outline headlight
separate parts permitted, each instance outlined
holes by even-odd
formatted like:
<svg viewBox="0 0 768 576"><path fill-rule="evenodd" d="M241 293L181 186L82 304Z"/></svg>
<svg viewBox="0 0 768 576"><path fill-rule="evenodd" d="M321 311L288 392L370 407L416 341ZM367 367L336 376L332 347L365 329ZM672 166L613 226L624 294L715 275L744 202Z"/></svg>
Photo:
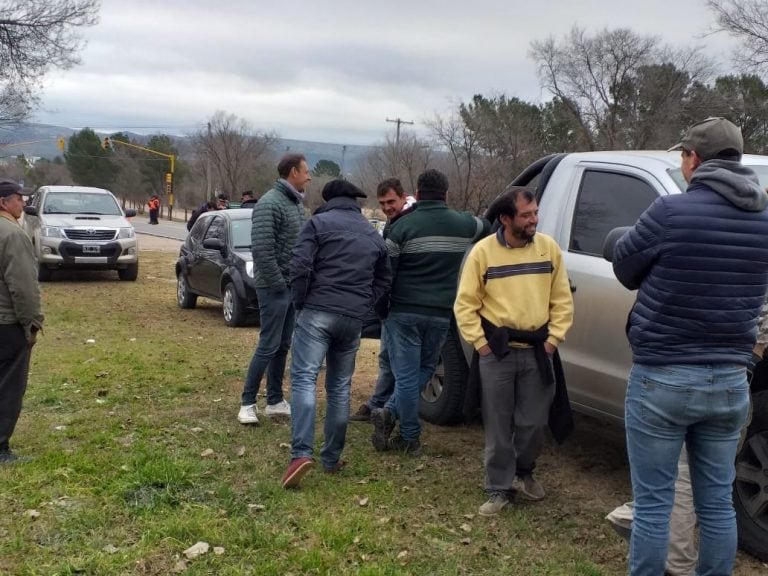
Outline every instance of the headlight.
<svg viewBox="0 0 768 576"><path fill-rule="evenodd" d="M254 269L253 262L251 261L247 261L246 264L246 272L249 277L254 278Z"/></svg>
<svg viewBox="0 0 768 576"><path fill-rule="evenodd" d="M133 227L130 227L126 228L119 228L118 231L117 238L120 239L128 238L132 238L135 236L135 232Z"/></svg>
<svg viewBox="0 0 768 576"><path fill-rule="evenodd" d="M41 229L41 236L46 237L64 238L66 237L63 231L63 228L50 226L42 226Z"/></svg>

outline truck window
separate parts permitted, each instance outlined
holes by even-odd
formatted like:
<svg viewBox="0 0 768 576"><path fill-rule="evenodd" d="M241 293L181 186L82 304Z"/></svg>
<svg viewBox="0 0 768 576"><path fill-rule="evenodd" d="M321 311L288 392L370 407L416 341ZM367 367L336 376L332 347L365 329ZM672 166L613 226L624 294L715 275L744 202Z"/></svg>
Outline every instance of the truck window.
<svg viewBox="0 0 768 576"><path fill-rule="evenodd" d="M594 170L586 170L583 175L573 219L569 249L571 251L601 256L604 239L613 228L633 225L639 217L658 196L654 188L642 179L631 175Z"/></svg>

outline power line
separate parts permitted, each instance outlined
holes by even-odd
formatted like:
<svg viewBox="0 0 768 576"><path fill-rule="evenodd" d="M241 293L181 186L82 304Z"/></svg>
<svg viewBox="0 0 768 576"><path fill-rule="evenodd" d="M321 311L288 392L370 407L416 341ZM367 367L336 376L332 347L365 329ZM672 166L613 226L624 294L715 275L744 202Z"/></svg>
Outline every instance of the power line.
<svg viewBox="0 0 768 576"><path fill-rule="evenodd" d="M397 123L396 134L396 148L400 147L399 146L400 130L402 124L414 125L414 121L407 121L400 119L398 116L396 119L392 119L386 118L386 122Z"/></svg>

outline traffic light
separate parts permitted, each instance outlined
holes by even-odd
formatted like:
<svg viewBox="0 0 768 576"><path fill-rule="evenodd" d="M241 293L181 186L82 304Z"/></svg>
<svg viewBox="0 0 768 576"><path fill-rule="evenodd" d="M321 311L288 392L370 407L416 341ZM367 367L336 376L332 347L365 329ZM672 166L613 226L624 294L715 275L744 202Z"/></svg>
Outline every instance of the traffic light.
<svg viewBox="0 0 768 576"><path fill-rule="evenodd" d="M104 137L102 147L103 149L108 150L106 149L111 149L112 147L111 141L109 137Z"/></svg>
<svg viewBox="0 0 768 576"><path fill-rule="evenodd" d="M57 142L57 147L63 152L65 149L65 139L62 137L58 137Z"/></svg>

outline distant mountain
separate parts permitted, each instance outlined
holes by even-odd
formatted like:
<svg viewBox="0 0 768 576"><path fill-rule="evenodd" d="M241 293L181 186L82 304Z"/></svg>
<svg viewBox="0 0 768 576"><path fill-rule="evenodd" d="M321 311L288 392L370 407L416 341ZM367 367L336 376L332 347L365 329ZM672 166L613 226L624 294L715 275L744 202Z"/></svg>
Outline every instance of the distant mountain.
<svg viewBox="0 0 768 576"><path fill-rule="evenodd" d="M59 137L67 139L76 131L69 128L44 124L30 123L11 128L0 128L0 158L4 157L24 155L28 157L39 157L52 159L62 154L56 143ZM279 139L274 147L277 157L288 151L302 153L306 156L310 168L314 167L319 160L329 160L335 162L347 173L351 173L370 149L370 146L336 144L287 139ZM131 139L145 144L151 136L124 131ZM186 148L185 143L186 137L174 136L182 150ZM98 135L103 133L97 130Z"/></svg>

